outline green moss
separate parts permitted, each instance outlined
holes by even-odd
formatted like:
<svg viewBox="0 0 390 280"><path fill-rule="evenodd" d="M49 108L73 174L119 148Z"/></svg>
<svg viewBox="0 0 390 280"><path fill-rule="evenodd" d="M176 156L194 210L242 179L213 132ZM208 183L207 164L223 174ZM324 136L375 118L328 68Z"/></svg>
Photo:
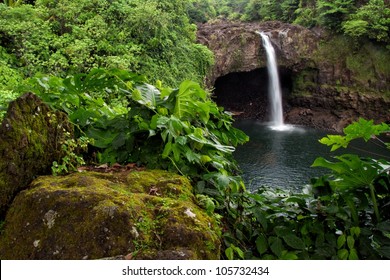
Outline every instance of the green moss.
<svg viewBox="0 0 390 280"><path fill-rule="evenodd" d="M219 258L220 232L217 221L209 216L192 201L196 200L191 193L191 186L186 178L164 171L155 170L138 172L122 172L111 174L88 172L55 177L49 176L38 178L31 184L31 188L20 193L16 198L6 217L4 232L0 239L0 259L78 259L87 258L92 259L131 254L136 258L170 258L179 257L185 250L187 258L215 259ZM150 188L157 189L151 193Z"/></svg>
<svg viewBox="0 0 390 280"><path fill-rule="evenodd" d="M179 197L183 200L187 200L193 196L192 191L192 187L188 180L187 181L184 177L161 170L155 170L151 171L146 171L129 173L126 179L127 183L132 186L132 190L135 192L157 193L165 197L173 197L177 199Z"/></svg>
<svg viewBox="0 0 390 280"><path fill-rule="evenodd" d="M348 69L352 72L353 76L357 83L368 85L372 85L376 84L381 80L390 78L390 66L388 62L390 59L390 51L387 49L378 47L371 43L367 43L357 51L353 53L348 54L346 58L346 65Z"/></svg>
<svg viewBox="0 0 390 280"><path fill-rule="evenodd" d="M368 41L359 45L355 45L347 36L336 36L329 40L322 42L313 57L318 65L334 65L334 69L338 69L344 77L340 76L338 80L335 80L333 86L345 86L344 79L348 79L348 88L355 90L361 94L388 95L390 91L389 83L390 71L390 66L388 62L390 59L390 50L385 48L384 46L376 45Z"/></svg>
<svg viewBox="0 0 390 280"><path fill-rule="evenodd" d="M310 96L313 91L315 91L315 88L319 86L317 84L318 70L313 68L314 69L310 68L309 69L305 69L301 71L294 77L293 78L293 94L296 96Z"/></svg>
<svg viewBox="0 0 390 280"><path fill-rule="evenodd" d="M73 134L73 127L68 121L66 115L60 112L53 112L35 95L28 93L19 98L10 104L7 114L2 123L0 129L0 166L0 216L3 216L12 200L17 193L24 188L38 175L50 174L52 162L62 157L62 153L59 147L59 143Z"/></svg>

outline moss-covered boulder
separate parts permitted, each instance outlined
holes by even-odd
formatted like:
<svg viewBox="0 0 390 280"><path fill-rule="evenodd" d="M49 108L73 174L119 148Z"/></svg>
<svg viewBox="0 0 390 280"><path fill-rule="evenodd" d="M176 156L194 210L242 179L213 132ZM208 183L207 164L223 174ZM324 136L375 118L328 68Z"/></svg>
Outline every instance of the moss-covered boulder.
<svg viewBox="0 0 390 280"><path fill-rule="evenodd" d="M10 104L6 115L0 127L0 217L3 217L9 205L17 193L24 188L38 175L50 174L50 169L53 161L62 157L61 152L61 142L65 139L73 136L73 128L68 121L66 114L59 112L54 112L35 95L31 93L27 93Z"/></svg>
<svg viewBox="0 0 390 280"><path fill-rule="evenodd" d="M0 259L95 259L122 256L133 259L218 259L220 251L220 230L216 220L206 214L196 203L189 181L184 177L164 171L155 170L149 171L107 173L86 172L57 177L43 176L33 181L29 189L19 193L8 211L0 241Z"/></svg>

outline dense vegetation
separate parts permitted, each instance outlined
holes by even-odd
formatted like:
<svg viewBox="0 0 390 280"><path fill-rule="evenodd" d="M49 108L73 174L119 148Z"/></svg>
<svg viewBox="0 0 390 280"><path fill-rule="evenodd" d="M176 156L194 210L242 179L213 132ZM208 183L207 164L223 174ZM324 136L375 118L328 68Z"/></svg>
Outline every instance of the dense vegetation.
<svg viewBox="0 0 390 280"><path fill-rule="evenodd" d="M68 156L53 162L53 173L58 174L72 171L85 160L91 163L135 163L153 168L174 170L192 180L199 201L209 214L219 218L224 227L223 237L226 258L265 259L390 259L390 195L389 162L348 155L335 157L333 163L319 157L312 166L328 167L330 174L320 178L313 178L310 189L294 195L280 190L261 189L254 193L247 193L232 154L234 147L247 141L247 136L232 126L233 119L212 101L210 95L202 86L202 81L213 61L210 50L195 43L196 26L192 23L221 18L247 20L278 20L304 25L308 27L321 26L354 39L354 43L369 39L375 44L389 45L390 11L384 0L355 1L351 0L243 0L239 1L223 0L113 0L18 1L0 3L0 107L5 108L7 103L25 91L33 91L54 108L66 112L77 129L76 139L69 139L61 144ZM375 125L369 121L361 120L344 129L345 136L329 136L320 141L334 149L346 146L357 138L367 139L390 131L388 124ZM387 145L378 139L380 145Z"/></svg>
<svg viewBox="0 0 390 280"><path fill-rule="evenodd" d="M69 0L53 2L53 1L38 0L36 1L1 1L0 10L0 108L4 106L17 95L11 90L24 79L39 73L47 73L65 77L70 74L85 73L96 67L117 68L145 74L153 81L160 80L169 85L173 86L186 79L201 82L213 62L212 53L205 47L195 43L196 33L196 26L188 20L185 0L147 1L135 1L119 0L115 1L97 0L83 0L79 1Z"/></svg>
<svg viewBox="0 0 390 280"><path fill-rule="evenodd" d="M181 0L151 1L135 1L119 0L115 1L95 0L76 0L54 1L38 0L36 1L4 1L0 6L0 90L6 99L14 97L11 90L21 79L31 77L38 73L49 73L64 77L70 74L87 72L93 68L100 67L126 69L135 72L144 73L152 80L161 80L170 85L176 84L180 81L187 79L201 82L208 69L213 62L212 53L205 47L195 43L196 26L190 23L186 11L186 1ZM22 2L30 2L34 5L27 5ZM0 107L3 102L3 97L0 102Z"/></svg>
<svg viewBox="0 0 390 280"><path fill-rule="evenodd" d="M339 156L335 156L332 162L320 157L315 160L312 167L323 167L329 169L329 174L319 178L313 178L310 187L305 189L300 193L289 193L283 190L274 190L267 188L260 189L254 194L243 193L239 199L244 206L231 226L234 236L232 236L233 249L229 250L230 257L274 259L390 259L390 218L389 214L390 200L390 178L389 173L390 163L384 160L376 160L369 158L360 158L355 155L346 154ZM361 119L344 129L345 135L329 135L321 140L321 143L332 147L332 151L347 146L356 139L363 138L366 142L373 136L379 145L386 145L390 149L390 143L384 143L375 136L385 132L389 132L390 126L386 124L375 125L372 121ZM237 248L237 243L247 250L242 251Z"/></svg>
<svg viewBox="0 0 390 280"><path fill-rule="evenodd" d="M192 0L190 5L189 14L194 21L203 22L218 18L233 20L256 21L277 20L289 23L299 24L308 27L320 26L351 37L356 40L370 39L390 46L390 9L388 1L384 0L276 0L272 1L266 0Z"/></svg>
<svg viewBox="0 0 390 280"><path fill-rule="evenodd" d="M186 80L176 89L165 87L159 82L155 85L147 84L144 77L122 70L93 69L90 73L69 76L65 79L45 76L29 80L26 86L39 95L54 108L65 111L78 129L78 139L64 142L62 146L68 155L52 165L55 173L69 172L83 162L81 155L73 152L87 143L99 162L120 163L133 162L153 168L169 169L191 178L199 201L208 213L221 219L225 229L222 236L225 243L225 256L230 259L390 259L390 178L389 174L390 162L347 154L334 157L334 162L318 157L312 166L330 169L329 175L312 179L311 186L300 193L289 193L285 191L262 188L254 193L246 192L232 154L234 147L247 141L247 136L232 126L232 118L213 102L208 94L196 83ZM361 120L344 128L345 135L330 135L320 140L322 144L331 146L333 150L347 147L351 141L361 137L367 141L374 137L379 145L390 145L381 141L377 136L390 131L390 126L384 123L376 125L371 121Z"/></svg>

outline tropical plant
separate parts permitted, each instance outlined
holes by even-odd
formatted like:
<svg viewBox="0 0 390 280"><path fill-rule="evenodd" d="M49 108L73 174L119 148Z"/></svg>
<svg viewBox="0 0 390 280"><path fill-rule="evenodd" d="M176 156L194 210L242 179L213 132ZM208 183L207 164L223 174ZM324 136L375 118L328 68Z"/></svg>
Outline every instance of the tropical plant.
<svg viewBox="0 0 390 280"><path fill-rule="evenodd" d="M235 196L236 208L230 208L226 224L228 229L225 233L226 252L227 258L264 259L390 259L390 253L390 163L383 160L377 160L348 155L335 156L336 162L330 161L320 158L315 160L312 166L326 168L332 172L319 178L313 178L310 186L306 187L301 193L293 193L282 190L262 188L251 194L245 192ZM352 141L361 138L367 141L373 137L377 138L382 134L390 131L390 127L386 124L374 125L372 121L361 119L344 129L345 135L329 135L319 141L324 144L332 146L333 150L347 146ZM381 145L388 145L380 140L376 140Z"/></svg>
<svg viewBox="0 0 390 280"><path fill-rule="evenodd" d="M48 104L67 113L70 119L82 133L92 139L97 159L101 162L118 163L134 162L153 168L171 169L191 178L196 185L198 193L212 193L222 201L231 193L241 192L244 187L241 177L236 175L238 170L232 155L235 146L246 142L248 138L244 133L232 126L232 117L220 109L210 98L209 94L193 81L185 81L176 89L165 87L159 81L156 86L146 83L145 77L121 70L111 70L95 69L87 74L79 74L62 79L57 77L42 77L31 79L28 85L20 89L22 91L29 90L37 93Z"/></svg>
<svg viewBox="0 0 390 280"><path fill-rule="evenodd" d="M316 167L324 167L329 169L333 172L328 176L316 181L313 186L321 192L321 201L330 198L333 203L337 198L337 205L344 206L334 209L340 214L342 209L344 213L344 220L347 216L348 223L344 223L344 228L343 233L351 231L352 227L358 228L361 234L356 234L353 240L359 238L359 246L356 252L352 254L363 257L370 258L374 256L384 258L390 258L390 218L389 214L390 200L390 163L384 160L379 160L368 158L361 158L355 155L344 154L340 156L335 156L336 162L327 161L323 158L317 158L313 165ZM347 147L350 142L356 139L361 138L367 141L374 138L380 144L389 147L389 144L384 142L378 138L381 134L390 132L390 126L384 123L375 126L372 121L368 121L360 118L359 121L347 126L344 130L345 135L328 135L319 142L331 146L333 151L341 147ZM341 254L344 256L349 256L345 250Z"/></svg>

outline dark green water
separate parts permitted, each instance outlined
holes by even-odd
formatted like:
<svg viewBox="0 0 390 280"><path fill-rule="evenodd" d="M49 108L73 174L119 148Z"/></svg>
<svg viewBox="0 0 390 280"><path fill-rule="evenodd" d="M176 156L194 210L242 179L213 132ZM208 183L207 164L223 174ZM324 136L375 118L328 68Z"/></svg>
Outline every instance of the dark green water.
<svg viewBox="0 0 390 280"><path fill-rule="evenodd" d="M316 158L320 156L330 159L337 154L352 153L375 158L381 157L388 160L385 156L390 157L389 151L385 148L370 142L366 143L362 142L351 144L348 150L339 148L338 153L330 152L330 148L318 142L318 140L332 132L301 127L296 126L291 129L284 131L277 131L262 123L252 120L240 120L235 122L235 126L247 133L250 137L250 141L246 144L237 148L234 155L244 173L243 177L246 183L248 190L254 190L261 186L277 187L298 190L310 182L310 178L323 175L327 173L326 169L310 167Z"/></svg>

